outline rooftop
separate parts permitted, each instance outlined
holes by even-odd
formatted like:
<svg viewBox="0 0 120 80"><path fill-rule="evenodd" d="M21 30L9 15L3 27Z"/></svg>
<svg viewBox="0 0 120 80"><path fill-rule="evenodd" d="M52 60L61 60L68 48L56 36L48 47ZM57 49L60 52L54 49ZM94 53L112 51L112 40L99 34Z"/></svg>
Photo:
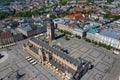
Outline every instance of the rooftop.
<svg viewBox="0 0 120 80"><path fill-rule="evenodd" d="M76 66L77 66L81 63L79 61L71 57L66 54L64 54L64 53L53 48L45 43L41 41L36 39L37 38L31 38L30 40L43 47L44 47L52 52L58 56L71 63Z"/></svg>
<svg viewBox="0 0 120 80"><path fill-rule="evenodd" d="M99 33L102 35L110 37L117 39L120 39L120 30L117 30L115 29L110 28L108 29L103 30Z"/></svg>
<svg viewBox="0 0 120 80"><path fill-rule="evenodd" d="M82 21L86 21L86 17L88 17L88 14L79 14L75 13L77 14L68 14L67 17L71 19L74 19Z"/></svg>
<svg viewBox="0 0 120 80"><path fill-rule="evenodd" d="M25 24L21 24L19 27L19 29L21 29L25 31L31 31L33 29L29 26L31 25Z"/></svg>

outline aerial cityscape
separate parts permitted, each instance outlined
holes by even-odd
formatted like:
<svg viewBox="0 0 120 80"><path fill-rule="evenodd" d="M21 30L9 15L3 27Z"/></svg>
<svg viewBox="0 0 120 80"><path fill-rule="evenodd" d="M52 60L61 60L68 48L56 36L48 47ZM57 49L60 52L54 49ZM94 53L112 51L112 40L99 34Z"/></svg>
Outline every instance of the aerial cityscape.
<svg viewBox="0 0 120 80"><path fill-rule="evenodd" d="M0 80L120 80L120 0L0 0Z"/></svg>

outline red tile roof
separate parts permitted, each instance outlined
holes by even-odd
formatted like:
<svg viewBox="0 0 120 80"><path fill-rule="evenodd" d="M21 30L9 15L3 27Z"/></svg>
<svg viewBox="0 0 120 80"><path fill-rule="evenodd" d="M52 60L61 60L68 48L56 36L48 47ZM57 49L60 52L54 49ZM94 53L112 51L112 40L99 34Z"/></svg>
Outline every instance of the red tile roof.
<svg viewBox="0 0 120 80"><path fill-rule="evenodd" d="M87 14L83 14L79 13L81 14L70 14L66 16L71 19L75 19L81 21L86 21L86 17L90 16Z"/></svg>

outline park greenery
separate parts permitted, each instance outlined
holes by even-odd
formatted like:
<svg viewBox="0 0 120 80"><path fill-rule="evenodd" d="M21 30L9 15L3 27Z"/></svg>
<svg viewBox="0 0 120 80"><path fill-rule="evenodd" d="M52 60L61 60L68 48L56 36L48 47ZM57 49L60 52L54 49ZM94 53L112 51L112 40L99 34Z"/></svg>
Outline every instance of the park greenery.
<svg viewBox="0 0 120 80"><path fill-rule="evenodd" d="M38 10L32 11L20 12L15 14L16 17L30 17L35 14L40 14L38 15L45 14L49 13L49 11L45 11L45 9L40 9Z"/></svg>
<svg viewBox="0 0 120 80"><path fill-rule="evenodd" d="M107 0L107 3L110 3L114 1L115 0Z"/></svg>
<svg viewBox="0 0 120 80"><path fill-rule="evenodd" d="M66 5L69 0L60 0L60 4L62 5Z"/></svg>
<svg viewBox="0 0 120 80"><path fill-rule="evenodd" d="M107 18L112 18L116 20L120 19L120 15L115 15L109 14L105 14L104 17Z"/></svg>
<svg viewBox="0 0 120 80"><path fill-rule="evenodd" d="M0 20L1 20L8 17L10 14L9 13L1 12L0 13Z"/></svg>
<svg viewBox="0 0 120 80"><path fill-rule="evenodd" d="M66 31L61 29L58 29L59 32L64 33L65 36L64 37L65 40L70 40L69 36L71 35L71 32Z"/></svg>
<svg viewBox="0 0 120 80"><path fill-rule="evenodd" d="M59 29L57 30L60 31L60 32L65 34L65 37L63 37L67 40L70 40L68 39L69 37L70 36L73 34L70 32L65 30ZM81 36L77 34L75 34L75 36L76 38L81 39Z"/></svg>
<svg viewBox="0 0 120 80"><path fill-rule="evenodd" d="M41 15L42 14L46 14L50 12L48 11L47 11L43 8L33 11L28 11L16 13L14 15L10 13L2 12L0 12L0 20L7 18L9 16L22 17L32 17L32 15L37 14ZM53 18L57 17L53 15L52 15Z"/></svg>
<svg viewBox="0 0 120 80"><path fill-rule="evenodd" d="M95 45L105 48L108 50L111 50L112 47L109 45L107 45L103 43L95 41L91 41L90 39L86 38L83 39L87 42L91 42Z"/></svg>

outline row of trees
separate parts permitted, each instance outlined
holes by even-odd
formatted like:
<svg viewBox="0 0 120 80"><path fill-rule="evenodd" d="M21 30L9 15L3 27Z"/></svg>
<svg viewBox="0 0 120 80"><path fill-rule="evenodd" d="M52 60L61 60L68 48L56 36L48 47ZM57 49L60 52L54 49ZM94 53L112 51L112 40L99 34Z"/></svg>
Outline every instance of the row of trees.
<svg viewBox="0 0 120 80"><path fill-rule="evenodd" d="M15 14L16 17L31 17L33 13L29 11L25 11L27 12L20 12Z"/></svg>
<svg viewBox="0 0 120 80"><path fill-rule="evenodd" d="M79 39L81 39L81 36L76 34L75 33L75 37Z"/></svg>
<svg viewBox="0 0 120 80"><path fill-rule="evenodd" d="M65 34L65 37L63 37L67 40L69 40L69 36L72 36L72 33L68 31L60 29L57 30L60 31L60 32ZM79 39L81 39L81 36L76 34L74 36Z"/></svg>
<svg viewBox="0 0 120 80"><path fill-rule="evenodd" d="M60 4L62 5L66 5L69 0L60 0Z"/></svg>
<svg viewBox="0 0 120 80"><path fill-rule="evenodd" d="M64 38L66 40L70 40L69 36L67 35L65 35Z"/></svg>
<svg viewBox="0 0 120 80"><path fill-rule="evenodd" d="M87 38L85 38L83 39L87 42L91 42L91 40Z"/></svg>
<svg viewBox="0 0 120 80"><path fill-rule="evenodd" d="M38 15L45 14L49 13L49 11L45 11L44 7L43 9L42 7L41 9L33 11L29 11L21 12L13 14L10 13L0 12L0 20L1 20L8 17L9 16L22 17L30 17L34 14L40 14Z"/></svg>
<svg viewBox="0 0 120 80"><path fill-rule="evenodd" d="M68 31L60 29L57 30L60 31L60 32L65 34L72 35L72 33Z"/></svg>
<svg viewBox="0 0 120 80"><path fill-rule="evenodd" d="M49 11L41 10L37 10L32 12L31 11L21 12L15 14L16 17L30 17L34 14L40 14L38 15L45 14L49 13Z"/></svg>
<svg viewBox="0 0 120 80"><path fill-rule="evenodd" d="M65 31L64 29L64 34L71 35L72 35L72 33L68 31Z"/></svg>
<svg viewBox="0 0 120 80"><path fill-rule="evenodd" d="M101 47L105 48L109 50L112 48L110 45L107 45L103 43L95 41L91 41L90 39L86 38L83 39L87 42L91 42L95 45L97 45Z"/></svg>
<svg viewBox="0 0 120 80"><path fill-rule="evenodd" d="M58 31L65 34L64 39L66 40L70 40L69 34L70 36L71 34L71 33L67 31L60 29L58 29Z"/></svg>
<svg viewBox="0 0 120 80"><path fill-rule="evenodd" d="M106 18L113 18L117 20L120 19L120 15L116 16L118 15L106 14L103 16Z"/></svg>

